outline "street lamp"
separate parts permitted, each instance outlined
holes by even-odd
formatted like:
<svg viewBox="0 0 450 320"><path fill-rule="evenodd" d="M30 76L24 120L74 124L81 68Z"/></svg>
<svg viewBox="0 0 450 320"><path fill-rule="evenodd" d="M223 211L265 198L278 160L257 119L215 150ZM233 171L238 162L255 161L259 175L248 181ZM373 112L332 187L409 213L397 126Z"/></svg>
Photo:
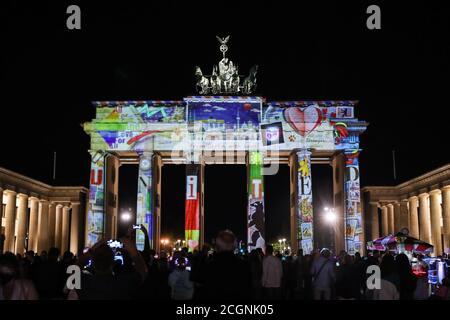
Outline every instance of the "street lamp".
<svg viewBox="0 0 450 320"><path fill-rule="evenodd" d="M330 208L326 207L324 208L325 212L325 220L330 224L334 224L336 221L337 220L337 216L334 210L334 208L328 209Z"/></svg>
<svg viewBox="0 0 450 320"><path fill-rule="evenodd" d="M130 212L128 211L124 211L126 212L122 212L121 216L121 220L125 221L126 222L131 220L132 216Z"/></svg>
<svg viewBox="0 0 450 320"><path fill-rule="evenodd" d="M334 251L335 232L335 228L336 224L338 218L334 208L330 208L326 207L324 209L325 212L324 217L325 221L329 224L331 231L331 237L332 250Z"/></svg>

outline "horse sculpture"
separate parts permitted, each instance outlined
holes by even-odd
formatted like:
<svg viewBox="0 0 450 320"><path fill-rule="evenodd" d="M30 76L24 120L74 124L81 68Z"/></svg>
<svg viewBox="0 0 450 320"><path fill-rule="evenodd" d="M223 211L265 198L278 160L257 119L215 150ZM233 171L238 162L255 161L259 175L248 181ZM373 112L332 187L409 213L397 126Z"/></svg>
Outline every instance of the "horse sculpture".
<svg viewBox="0 0 450 320"><path fill-rule="evenodd" d="M257 64L256 66L255 64L250 70L249 75L244 80L242 88L242 92L245 94L250 94L256 90L256 76L258 68Z"/></svg>
<svg viewBox="0 0 450 320"><path fill-rule="evenodd" d="M197 81L196 84L197 89L200 94L208 94L210 89L209 84L210 81L203 75L201 70L200 67L196 66L196 71L195 73Z"/></svg>

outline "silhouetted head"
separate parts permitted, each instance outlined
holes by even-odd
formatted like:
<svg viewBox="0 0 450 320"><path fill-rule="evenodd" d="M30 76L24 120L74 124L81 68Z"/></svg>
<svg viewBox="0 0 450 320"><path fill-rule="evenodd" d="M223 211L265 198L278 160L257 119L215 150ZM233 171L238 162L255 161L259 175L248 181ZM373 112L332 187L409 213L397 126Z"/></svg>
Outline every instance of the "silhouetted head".
<svg viewBox="0 0 450 320"><path fill-rule="evenodd" d="M399 274L403 275L410 274L412 273L412 269L408 258L403 252L395 257L395 261L396 261Z"/></svg>
<svg viewBox="0 0 450 320"><path fill-rule="evenodd" d="M216 239L216 247L218 252L230 252L234 251L236 239L234 233L229 230L220 231Z"/></svg>
<svg viewBox="0 0 450 320"><path fill-rule="evenodd" d="M320 251L320 255L325 258L328 259L330 258L331 254L330 250L326 248L324 248Z"/></svg>
<svg viewBox="0 0 450 320"><path fill-rule="evenodd" d="M267 245L266 248L266 255L269 256L273 255L274 249L272 245Z"/></svg>
<svg viewBox="0 0 450 320"><path fill-rule="evenodd" d="M390 275L396 273L396 265L395 260L393 256L389 254L385 254L382 259L381 264L380 262L381 275L384 276Z"/></svg>
<svg viewBox="0 0 450 320"><path fill-rule="evenodd" d="M59 255L59 249L55 247L51 247L48 252L48 259L52 261L56 261L58 259Z"/></svg>
<svg viewBox="0 0 450 320"><path fill-rule="evenodd" d="M4 285L5 284L9 282L11 280L18 277L20 273L20 267L19 262L17 258L14 254L10 252L6 252L5 254L1 255L0 256L0 284Z"/></svg>
<svg viewBox="0 0 450 320"><path fill-rule="evenodd" d="M112 269L114 265L114 253L112 249L105 243L100 245L94 250L93 255L93 262L95 271L99 273L108 273L112 272Z"/></svg>

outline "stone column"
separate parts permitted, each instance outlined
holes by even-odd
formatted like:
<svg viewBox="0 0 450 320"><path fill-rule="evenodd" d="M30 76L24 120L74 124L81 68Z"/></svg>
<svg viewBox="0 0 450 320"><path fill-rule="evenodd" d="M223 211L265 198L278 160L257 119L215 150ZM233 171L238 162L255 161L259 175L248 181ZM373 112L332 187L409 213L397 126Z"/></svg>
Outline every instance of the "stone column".
<svg viewBox="0 0 450 320"><path fill-rule="evenodd" d="M360 186L359 154L360 150L354 149L346 149L344 153L345 155L345 181L344 186L345 194L345 234L346 250L350 256L358 252L364 256L365 250L365 245L364 222L361 211Z"/></svg>
<svg viewBox="0 0 450 320"><path fill-rule="evenodd" d="M37 253L38 226L38 219L39 201L40 200L35 197L30 197L29 200L30 216L29 220L28 233L28 250L32 250Z"/></svg>
<svg viewBox="0 0 450 320"><path fill-rule="evenodd" d="M9 252L14 252L15 221L16 207L16 192L11 190L5 190L3 193L4 201L2 202L6 204L5 213L4 212L5 217L5 233L4 252L11 251Z"/></svg>
<svg viewBox="0 0 450 320"><path fill-rule="evenodd" d="M247 197L248 201L247 210L247 242L249 251L258 248L265 250L266 245L265 240L265 229L264 190L263 161L263 155L259 152L249 152L247 167L247 184L248 182L247 190L248 194Z"/></svg>
<svg viewBox="0 0 450 320"><path fill-rule="evenodd" d="M402 228L401 223L401 211L400 202L395 202L394 205L394 234L398 233L401 229Z"/></svg>
<svg viewBox="0 0 450 320"><path fill-rule="evenodd" d="M80 203L78 202L72 202L71 205L72 210L71 211L71 217L70 238L70 250L74 255L78 255L79 247L80 222Z"/></svg>
<svg viewBox="0 0 450 320"><path fill-rule="evenodd" d="M388 224L389 226L388 219L388 207L385 205L384 204L381 208L382 212L381 215L382 221L382 237L387 236L389 233L389 229Z"/></svg>
<svg viewBox="0 0 450 320"><path fill-rule="evenodd" d="M387 205L388 209L388 232L389 234L393 234L395 233L394 228L394 208L393 204L389 204Z"/></svg>
<svg viewBox="0 0 450 320"><path fill-rule="evenodd" d="M62 230L61 249L61 254L62 254L69 249L68 245L69 237L69 229L70 209L68 206L64 206L62 212Z"/></svg>
<svg viewBox="0 0 450 320"><path fill-rule="evenodd" d="M413 196L408 199L409 205L409 213L410 231L410 235L415 238L419 239L420 235L419 234L419 228L418 207L418 198L417 196Z"/></svg>
<svg viewBox="0 0 450 320"><path fill-rule="evenodd" d="M431 243L434 247L434 255L437 256L441 255L443 252L442 248L441 233L441 191L438 189L433 190L429 193L430 197L431 229L431 237L432 241Z"/></svg>
<svg viewBox="0 0 450 320"><path fill-rule="evenodd" d="M431 227L430 208L429 204L428 193L423 193L419 195L419 206L420 230L420 239L428 243L431 243Z"/></svg>
<svg viewBox="0 0 450 320"><path fill-rule="evenodd" d="M153 165L153 154L145 152L140 155L140 159L138 177L138 184L136 214L136 222L138 225L143 224L146 228L148 232L150 247L153 247L154 228L153 205L154 201L153 196L153 188L152 184L153 172L152 173ZM143 232L136 232L136 245L139 250L144 250L145 238Z"/></svg>
<svg viewBox="0 0 450 320"><path fill-rule="evenodd" d="M28 200L28 196L24 194L17 194L18 206L17 210L18 214L18 221L16 241L15 249L15 253L23 255L25 251L25 242L27 230L27 218Z"/></svg>
<svg viewBox="0 0 450 320"><path fill-rule="evenodd" d="M408 202L406 199L402 199L400 203L400 228L399 230L403 228L407 228L409 231L410 229L409 217L408 212Z"/></svg>
<svg viewBox="0 0 450 320"><path fill-rule="evenodd" d="M450 248L450 185L446 186L441 190L442 194L442 210L443 222L444 244L444 249L446 249Z"/></svg>
<svg viewBox="0 0 450 320"><path fill-rule="evenodd" d="M46 200L40 200L39 204L38 221L38 233L37 248L37 252L40 254L43 250L48 251L49 247L48 236L48 222L49 216L48 218L49 208L49 202Z"/></svg>
<svg viewBox="0 0 450 320"><path fill-rule="evenodd" d="M379 232L379 226L378 207L378 202L370 202L369 205L370 205L371 223L371 241L380 237Z"/></svg>
<svg viewBox="0 0 450 320"><path fill-rule="evenodd" d="M303 249L304 254L309 254L314 250L313 205L312 185L311 164L311 152L305 149L296 152L297 160L297 197L298 201L297 212L297 244L299 249ZM263 190L261 184L261 191L262 195L261 198L263 198ZM257 211L258 208L254 207Z"/></svg>
<svg viewBox="0 0 450 320"><path fill-rule="evenodd" d="M62 254L61 242L62 244L62 221L63 211L63 207L61 204L57 204L56 206L56 210L55 229L55 245L60 251Z"/></svg>
<svg viewBox="0 0 450 320"><path fill-rule="evenodd" d="M48 242L49 248L52 247L58 247L58 246L55 241L55 236L56 216L56 204L52 202L49 205L49 209L48 228Z"/></svg>

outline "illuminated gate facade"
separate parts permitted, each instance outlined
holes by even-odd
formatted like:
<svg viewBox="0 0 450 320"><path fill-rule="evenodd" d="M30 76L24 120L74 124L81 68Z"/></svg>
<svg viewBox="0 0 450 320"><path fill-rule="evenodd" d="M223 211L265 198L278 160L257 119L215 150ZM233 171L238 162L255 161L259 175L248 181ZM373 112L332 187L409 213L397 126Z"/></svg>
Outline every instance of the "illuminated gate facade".
<svg viewBox="0 0 450 320"><path fill-rule="evenodd" d="M161 211L161 167L165 164L187 164L186 175L185 230L187 243L191 250L203 244L204 196L204 166L210 164L246 164L248 175L248 235L247 240L249 249L265 246L264 186L264 175L277 173L278 164L288 164L291 169L291 240L293 251L301 247L306 254L313 250L314 238L314 217L311 164L328 162L333 168L334 207L338 216L336 224L335 243L336 250L344 249L350 253L364 250L364 229L361 210L358 157L360 152L359 136L368 125L354 116L356 101L303 101L267 102L263 97L241 96L190 96L181 101L110 101L94 102L97 111L96 118L83 126L91 138L91 169L89 207L87 219L86 242L90 246L102 237L115 238L117 233L119 166L125 163L139 163L137 206L137 223L144 223L148 228L152 246L159 251ZM143 247L144 239L139 234L136 240L139 247Z"/></svg>

